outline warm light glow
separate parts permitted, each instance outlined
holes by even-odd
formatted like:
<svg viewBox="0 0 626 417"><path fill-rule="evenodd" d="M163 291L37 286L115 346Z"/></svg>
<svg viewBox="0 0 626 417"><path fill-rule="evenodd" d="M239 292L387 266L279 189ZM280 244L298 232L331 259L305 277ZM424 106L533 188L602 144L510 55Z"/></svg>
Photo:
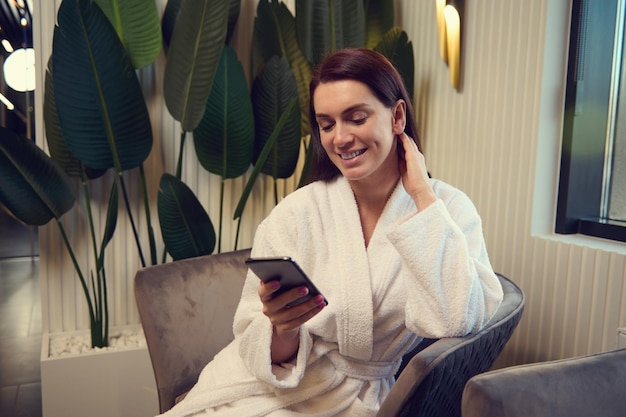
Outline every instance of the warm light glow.
<svg viewBox="0 0 626 417"><path fill-rule="evenodd" d="M35 54L33 48L24 48L13 51L5 61L3 68L6 82L14 90L23 92L28 91L33 91L35 88L35 81L36 77L35 72Z"/></svg>
<svg viewBox="0 0 626 417"><path fill-rule="evenodd" d="M436 0L436 7L437 25L439 46L440 54L443 61L447 63L447 52L446 29L444 13L444 9L446 4L446 0Z"/></svg>
<svg viewBox="0 0 626 417"><path fill-rule="evenodd" d="M461 25L459 13L453 6L447 5L444 10L447 47L447 53L450 76L450 82L455 89L458 89L460 77L460 65L461 43Z"/></svg>
<svg viewBox="0 0 626 417"><path fill-rule="evenodd" d="M14 50L11 44L7 39L3 39L1 43L7 53L11 54Z"/></svg>
<svg viewBox="0 0 626 417"><path fill-rule="evenodd" d="M9 100L2 94L0 92L0 102L1 102L6 106L8 110L14 110L15 107L14 107L13 103Z"/></svg>

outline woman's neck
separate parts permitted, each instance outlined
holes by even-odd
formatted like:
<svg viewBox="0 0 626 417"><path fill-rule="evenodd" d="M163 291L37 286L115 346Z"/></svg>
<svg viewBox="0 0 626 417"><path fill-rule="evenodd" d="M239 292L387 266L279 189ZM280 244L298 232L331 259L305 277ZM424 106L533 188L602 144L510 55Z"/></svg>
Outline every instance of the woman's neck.
<svg viewBox="0 0 626 417"><path fill-rule="evenodd" d="M350 184L354 194L357 204L365 245L367 247L376 227L378 221L387 203L397 184L400 179L399 174L395 179L391 177L374 181L351 181Z"/></svg>
<svg viewBox="0 0 626 417"><path fill-rule="evenodd" d="M379 181L349 181L357 203L361 206L374 208L375 207L384 207L395 188L399 179L399 175L397 178L389 180Z"/></svg>

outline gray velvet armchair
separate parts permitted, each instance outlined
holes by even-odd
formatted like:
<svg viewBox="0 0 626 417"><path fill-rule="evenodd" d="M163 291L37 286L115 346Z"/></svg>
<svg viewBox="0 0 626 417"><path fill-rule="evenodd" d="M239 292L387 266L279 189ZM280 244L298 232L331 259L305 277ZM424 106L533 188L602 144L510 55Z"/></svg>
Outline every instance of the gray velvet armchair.
<svg viewBox="0 0 626 417"><path fill-rule="evenodd" d="M573 358L516 366L484 373L471 378L465 388L462 400L462 417L626 417L626 349L622 349Z"/></svg>
<svg viewBox="0 0 626 417"><path fill-rule="evenodd" d="M232 323L247 269L244 261L250 254L250 250L241 250L151 266L138 271L135 278L135 295L154 371L161 413L171 408L179 396L187 392L196 381L201 370L221 348L233 339ZM464 337L424 341L404 358L396 383L381 407L378 416L461 416L461 396L464 385L470 377L488 370L505 345L519 321L524 307L524 296L519 287L500 275L505 295L503 303L488 327L477 333Z"/></svg>

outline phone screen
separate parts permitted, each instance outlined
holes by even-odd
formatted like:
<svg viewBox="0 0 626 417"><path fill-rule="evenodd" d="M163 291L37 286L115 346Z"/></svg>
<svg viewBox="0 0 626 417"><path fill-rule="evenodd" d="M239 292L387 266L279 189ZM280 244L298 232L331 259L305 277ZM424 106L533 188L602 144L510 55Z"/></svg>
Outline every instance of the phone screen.
<svg viewBox="0 0 626 417"><path fill-rule="evenodd" d="M281 286L275 294L278 295L292 288L302 286L307 286L309 290L308 294L289 304L290 307L300 304L320 294L321 293L296 262L291 258L286 256L284 257L258 258L250 258L245 261L248 266L263 282L268 282L274 280L280 280ZM328 301L324 298L327 305Z"/></svg>

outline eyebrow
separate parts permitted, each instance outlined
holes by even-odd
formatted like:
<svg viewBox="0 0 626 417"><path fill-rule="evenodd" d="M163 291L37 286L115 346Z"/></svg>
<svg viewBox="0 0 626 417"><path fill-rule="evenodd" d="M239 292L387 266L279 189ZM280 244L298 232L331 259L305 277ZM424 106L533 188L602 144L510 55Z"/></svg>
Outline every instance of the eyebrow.
<svg viewBox="0 0 626 417"><path fill-rule="evenodd" d="M362 110L364 108L371 108L370 104L364 103L359 103L349 107L341 112L341 115L344 116L358 110ZM323 113L315 113L316 120L318 118L331 118L331 116Z"/></svg>

